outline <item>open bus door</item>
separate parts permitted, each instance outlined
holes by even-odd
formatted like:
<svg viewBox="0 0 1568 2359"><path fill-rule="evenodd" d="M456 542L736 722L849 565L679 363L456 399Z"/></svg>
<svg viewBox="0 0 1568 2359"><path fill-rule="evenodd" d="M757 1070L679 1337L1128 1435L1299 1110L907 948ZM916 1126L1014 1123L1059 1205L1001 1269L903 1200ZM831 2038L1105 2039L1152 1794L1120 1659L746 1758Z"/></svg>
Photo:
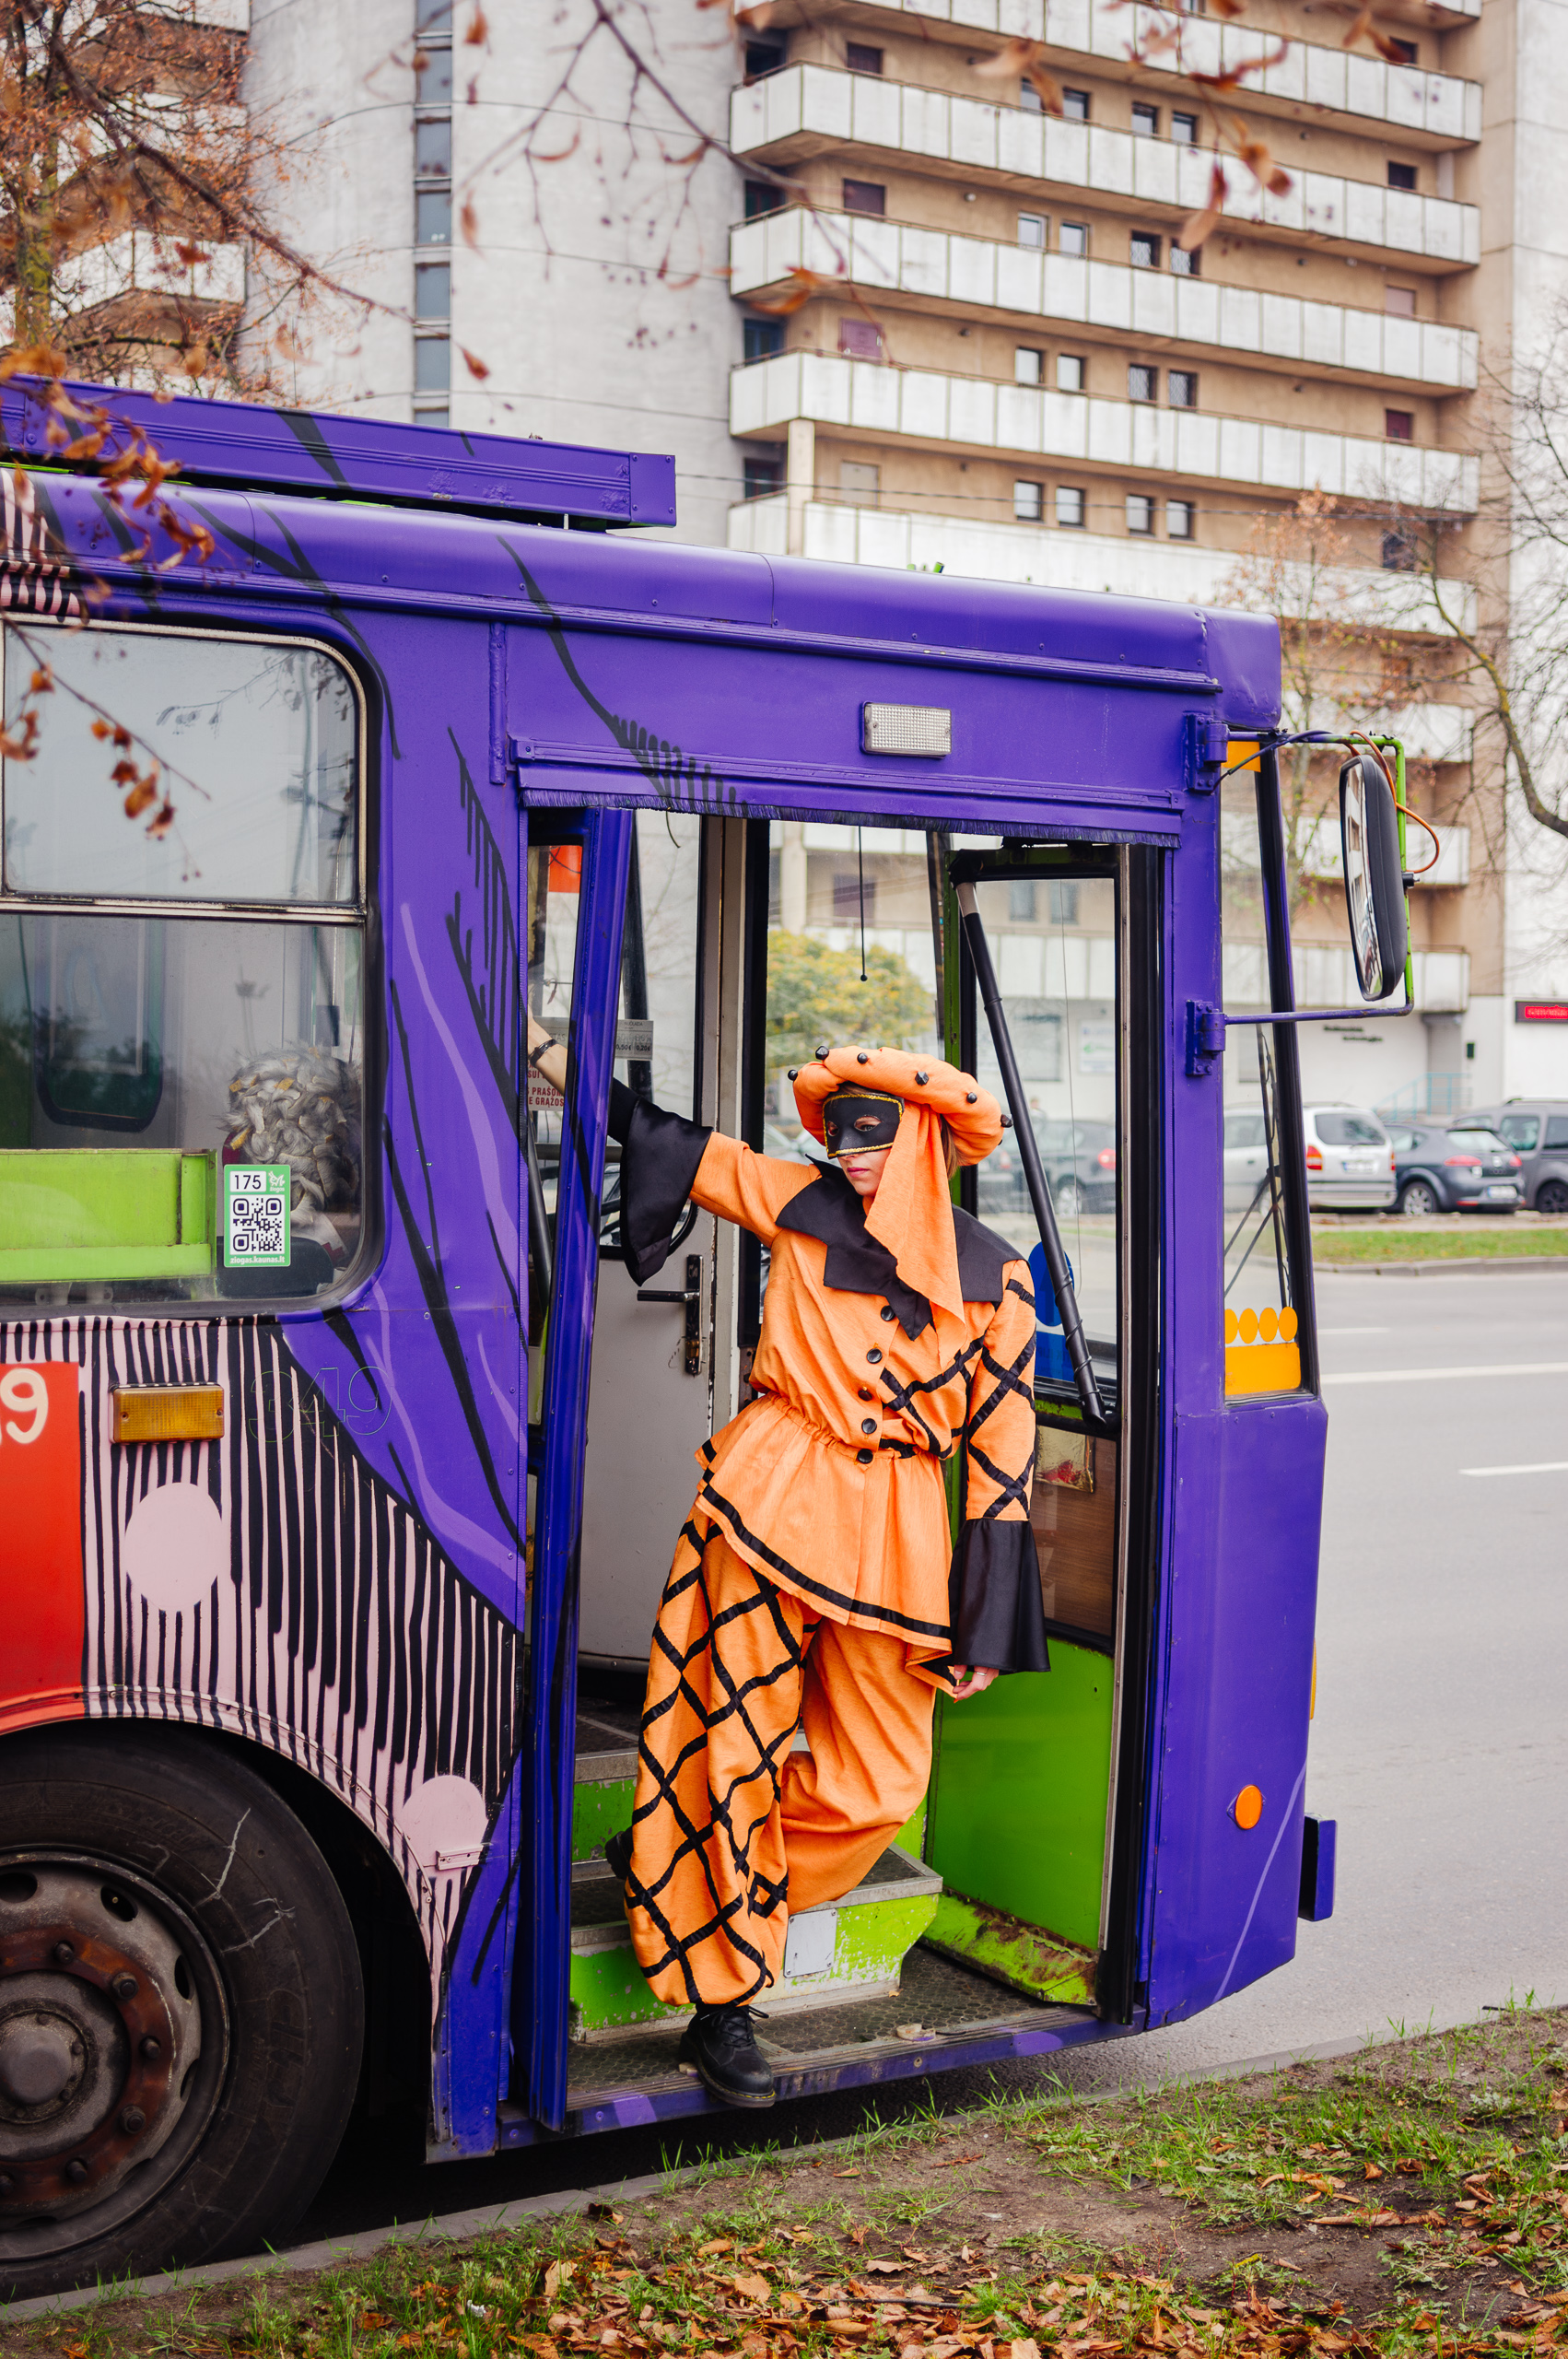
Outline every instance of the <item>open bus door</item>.
<svg viewBox="0 0 1568 2359"><path fill-rule="evenodd" d="M584 2128L696 2109L707 2101L674 2068L675 2012L653 2001L633 1960L603 1839L629 1818L642 1664L668 1562L695 1487L695 1448L740 1404L767 1275L758 1246L704 1219L679 1239L658 1287L637 1290L621 1262L602 1113L610 1074L743 1134L769 1155L806 1156L786 1077L827 993L845 1038L898 1036L953 1056L1001 1094L995 1043L977 1019L973 971L954 920L956 875L971 876L1001 976L1002 1008L1055 1186L1100 1393L1094 1430L1084 1426L1015 1144L965 1178L970 1208L1030 1257L1043 1284L1036 1518L1052 1648L1051 1672L1007 1679L972 1706L941 1708L930 1799L856 1893L793 1921L782 1982L767 2001L780 2085L864 2079L1054 2048L1111 2027L1099 1990L1113 1910L1109 1830L1121 1721L1117 1659L1144 1592L1123 1569L1137 1519L1121 1466L1135 1291L1124 1201L1129 1091L1160 1027L1130 950L1129 910L1149 887L1150 856L1125 848L957 844L868 811L860 824L708 820L603 812L537 814L528 850L530 1004L558 1032L569 1015L575 1068L565 1109L535 1105L530 1138L547 1212L553 1287L547 1317L532 1312L531 1462L534 1469L531 1821L515 2027L533 2119Z"/></svg>

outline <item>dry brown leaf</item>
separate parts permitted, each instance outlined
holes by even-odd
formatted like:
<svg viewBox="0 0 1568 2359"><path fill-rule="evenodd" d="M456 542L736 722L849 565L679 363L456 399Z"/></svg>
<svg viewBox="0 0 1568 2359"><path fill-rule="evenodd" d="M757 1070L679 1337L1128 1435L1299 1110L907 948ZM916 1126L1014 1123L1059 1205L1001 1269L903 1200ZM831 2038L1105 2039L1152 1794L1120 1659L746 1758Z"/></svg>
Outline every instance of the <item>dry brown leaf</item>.
<svg viewBox="0 0 1568 2359"><path fill-rule="evenodd" d="M464 363L470 374L477 381L482 381L491 374L490 366L460 344L460 349Z"/></svg>
<svg viewBox="0 0 1568 2359"><path fill-rule="evenodd" d="M481 46L487 42L488 35L487 22L482 8L476 7L463 37L465 45Z"/></svg>
<svg viewBox="0 0 1568 2359"><path fill-rule="evenodd" d="M476 210L472 198L465 198L460 211L460 229L464 242L473 250L478 251L477 217Z"/></svg>
<svg viewBox="0 0 1568 2359"><path fill-rule="evenodd" d="M766 2302L770 2296L771 2287L768 2280L756 2272L741 2272L734 2275L731 2281L736 2292L748 2301Z"/></svg>
<svg viewBox="0 0 1568 2359"><path fill-rule="evenodd" d="M556 2301L563 2286L570 2284L575 2273L575 2264L570 2260L552 2262L546 2269L544 2283L544 2295L546 2301Z"/></svg>
<svg viewBox="0 0 1568 2359"><path fill-rule="evenodd" d="M708 2257L730 2253L733 2248L732 2240L720 2239L702 2244L696 2249L699 2257Z"/></svg>
<svg viewBox="0 0 1568 2359"><path fill-rule="evenodd" d="M1228 182L1222 166L1216 158L1211 170L1208 200L1203 209L1188 217L1178 235L1177 243L1183 251L1192 252L1199 248L1219 224L1228 190Z"/></svg>
<svg viewBox="0 0 1568 2359"><path fill-rule="evenodd" d="M835 2177L847 2179L853 2178L859 2178L863 2176L862 2171L858 2167L852 2167L837 2170L834 2174Z"/></svg>

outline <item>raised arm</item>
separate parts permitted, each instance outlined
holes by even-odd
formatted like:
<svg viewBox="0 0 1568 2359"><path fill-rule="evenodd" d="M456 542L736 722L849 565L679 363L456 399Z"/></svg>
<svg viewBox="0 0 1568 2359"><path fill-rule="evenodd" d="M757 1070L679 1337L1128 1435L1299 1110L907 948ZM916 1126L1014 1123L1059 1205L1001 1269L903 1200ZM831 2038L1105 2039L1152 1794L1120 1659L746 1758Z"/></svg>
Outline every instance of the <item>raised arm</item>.
<svg viewBox="0 0 1568 2359"><path fill-rule="evenodd" d="M1048 1670L1038 1562L1029 1511L1036 1439L1033 1386L1036 1310L1027 1268L1021 1260L1005 1268L1002 1298L992 1314L972 1369L965 1434L965 1516L949 1571L953 1659L974 1672Z"/></svg>

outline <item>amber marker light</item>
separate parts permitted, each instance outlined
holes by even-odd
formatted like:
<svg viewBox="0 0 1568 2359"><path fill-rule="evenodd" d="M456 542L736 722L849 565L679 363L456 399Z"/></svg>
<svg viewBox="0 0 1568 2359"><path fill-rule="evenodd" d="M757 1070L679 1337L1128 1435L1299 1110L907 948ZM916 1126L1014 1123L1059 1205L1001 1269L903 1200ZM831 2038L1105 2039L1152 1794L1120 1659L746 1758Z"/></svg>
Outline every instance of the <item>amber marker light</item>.
<svg viewBox="0 0 1568 2359"><path fill-rule="evenodd" d="M1254 1784L1248 1784L1241 1789L1231 1805L1231 1813L1237 1826L1243 1831L1251 1831L1258 1825L1264 1806L1264 1797L1259 1788Z"/></svg>
<svg viewBox="0 0 1568 2359"><path fill-rule="evenodd" d="M111 1393L111 1441L121 1443L218 1439L224 1436L223 1390L216 1385L117 1387Z"/></svg>

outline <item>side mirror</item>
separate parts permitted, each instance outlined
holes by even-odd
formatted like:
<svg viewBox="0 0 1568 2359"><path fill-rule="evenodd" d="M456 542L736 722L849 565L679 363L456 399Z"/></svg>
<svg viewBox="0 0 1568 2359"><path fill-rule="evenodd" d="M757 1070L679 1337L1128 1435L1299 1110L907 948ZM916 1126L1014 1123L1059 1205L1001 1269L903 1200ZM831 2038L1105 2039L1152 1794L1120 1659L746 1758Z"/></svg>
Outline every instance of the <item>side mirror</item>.
<svg viewBox="0 0 1568 2359"><path fill-rule="evenodd" d="M1408 921L1395 800L1387 777L1375 756L1363 753L1347 763L1340 771L1340 791L1342 861L1351 941L1362 998L1374 1003L1389 997L1403 978L1407 957Z"/></svg>

